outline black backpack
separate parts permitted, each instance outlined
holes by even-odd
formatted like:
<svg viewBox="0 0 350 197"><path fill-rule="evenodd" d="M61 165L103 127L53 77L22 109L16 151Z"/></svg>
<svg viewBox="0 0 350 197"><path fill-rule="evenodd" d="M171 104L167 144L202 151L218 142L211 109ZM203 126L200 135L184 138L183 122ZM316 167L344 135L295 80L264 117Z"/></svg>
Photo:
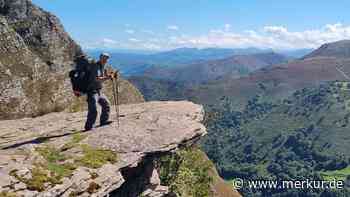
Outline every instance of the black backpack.
<svg viewBox="0 0 350 197"><path fill-rule="evenodd" d="M80 56L75 59L76 66L75 69L69 72L69 76L71 80L72 88L75 91L83 93L87 93L88 91L90 75L90 69L91 61L85 56Z"/></svg>

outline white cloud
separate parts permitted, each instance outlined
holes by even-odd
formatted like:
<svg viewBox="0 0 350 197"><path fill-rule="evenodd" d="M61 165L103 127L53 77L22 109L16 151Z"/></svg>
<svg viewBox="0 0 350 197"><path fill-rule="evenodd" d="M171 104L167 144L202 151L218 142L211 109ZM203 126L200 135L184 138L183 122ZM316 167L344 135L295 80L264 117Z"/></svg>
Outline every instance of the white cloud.
<svg viewBox="0 0 350 197"><path fill-rule="evenodd" d="M150 43L144 43L143 46L143 48L151 50L158 50L162 49L162 47L156 44Z"/></svg>
<svg viewBox="0 0 350 197"><path fill-rule="evenodd" d="M141 30L142 33L153 35L155 34L153 31L149 30Z"/></svg>
<svg viewBox="0 0 350 197"><path fill-rule="evenodd" d="M285 49L308 48L316 48L325 43L346 39L350 39L350 26L346 26L342 24L339 23L335 24L329 24L319 29L300 31L289 31L288 28L281 26L266 26L260 31L248 30L241 33L236 33L229 31L231 27L229 24L226 24L223 29L210 30L208 34L186 38L178 38L176 42L180 45L199 47L210 47L214 46L225 47L257 47L266 48Z"/></svg>
<svg viewBox="0 0 350 197"><path fill-rule="evenodd" d="M117 44L117 41L107 38L103 38L102 41L103 44Z"/></svg>
<svg viewBox="0 0 350 197"><path fill-rule="evenodd" d="M169 30L178 31L179 29L179 27L175 25L171 25L167 26L168 31Z"/></svg>
<svg viewBox="0 0 350 197"><path fill-rule="evenodd" d="M162 41L158 38L149 38L148 41L154 43L158 43Z"/></svg>
<svg viewBox="0 0 350 197"><path fill-rule="evenodd" d="M277 42L284 43L282 44L291 48L307 48L305 47L314 48L320 46L320 45L328 42L332 42L345 39L350 39L350 26L345 26L342 24L338 23L336 24L328 24L320 29L308 30L297 32L293 32L289 31L286 27L278 26L268 26L264 27L264 31Z"/></svg>
<svg viewBox="0 0 350 197"><path fill-rule="evenodd" d="M200 48L209 47L226 47L233 48L256 47L262 48L285 49L310 48L316 48L325 43L346 39L350 39L350 27L339 23L334 24L329 24L317 29L309 29L301 31L292 31L284 26L276 26L268 25L259 30L247 30L239 33L232 31L230 24L226 24L220 29L210 30L208 33L200 35L179 35L175 36L168 32L168 35L163 36L160 34L152 31L153 34L150 33L148 38L145 30L140 31L145 33L141 39L133 38L118 42L109 38L105 38L97 42L87 44L83 44L85 48L92 46L96 48L101 47L120 48L118 47L145 49L152 49L156 50L165 49L169 49L181 47L196 47ZM167 29L176 30L180 30L177 26L170 25Z"/></svg>
<svg viewBox="0 0 350 197"><path fill-rule="evenodd" d="M231 24L226 24L224 25L225 31L230 31L231 29Z"/></svg>
<svg viewBox="0 0 350 197"><path fill-rule="evenodd" d="M129 38L128 40L131 42L141 42L141 40L134 38Z"/></svg>
<svg viewBox="0 0 350 197"><path fill-rule="evenodd" d="M121 44L119 42L109 38L104 38L94 41L81 41L82 46L84 49L88 49L105 48L119 48Z"/></svg>
<svg viewBox="0 0 350 197"><path fill-rule="evenodd" d="M125 30L125 32L129 34L134 34L135 32L135 30L129 29Z"/></svg>

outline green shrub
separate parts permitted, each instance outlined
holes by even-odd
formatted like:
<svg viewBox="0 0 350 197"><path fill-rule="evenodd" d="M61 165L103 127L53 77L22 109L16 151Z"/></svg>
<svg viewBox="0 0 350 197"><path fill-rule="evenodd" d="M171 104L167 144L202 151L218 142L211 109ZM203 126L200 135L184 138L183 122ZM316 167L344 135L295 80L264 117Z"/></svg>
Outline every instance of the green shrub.
<svg viewBox="0 0 350 197"><path fill-rule="evenodd" d="M203 157L203 153L200 152L200 150L193 148L195 149L187 149L181 150L176 153L172 155L166 156L161 159L158 164L160 169L160 178L163 185L168 185L171 191L179 196L198 197L210 196L211 192L210 187L213 180L209 173L213 166Z"/></svg>

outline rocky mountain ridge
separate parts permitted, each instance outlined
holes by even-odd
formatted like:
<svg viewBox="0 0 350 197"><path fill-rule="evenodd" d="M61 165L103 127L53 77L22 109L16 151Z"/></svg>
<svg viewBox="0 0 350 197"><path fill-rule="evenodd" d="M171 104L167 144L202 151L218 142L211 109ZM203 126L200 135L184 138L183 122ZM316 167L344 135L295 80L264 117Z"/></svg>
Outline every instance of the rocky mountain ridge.
<svg viewBox="0 0 350 197"><path fill-rule="evenodd" d="M83 53L79 45L73 41L64 29L57 17L36 6L29 0L0 0L0 86L2 87L0 91L0 119L10 119L19 118L27 116L36 116L55 111L61 111L71 106L74 99L71 89L69 79L67 74L72 67L74 58ZM142 95L126 81L123 81L124 86L120 88L125 90L122 95L127 94L131 101L125 99L123 103L142 102Z"/></svg>

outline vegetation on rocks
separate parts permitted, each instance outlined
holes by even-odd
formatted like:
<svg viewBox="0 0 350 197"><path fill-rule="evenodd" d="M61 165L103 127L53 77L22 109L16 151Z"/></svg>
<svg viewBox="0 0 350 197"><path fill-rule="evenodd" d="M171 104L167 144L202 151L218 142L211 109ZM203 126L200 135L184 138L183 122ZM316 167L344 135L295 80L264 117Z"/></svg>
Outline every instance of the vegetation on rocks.
<svg viewBox="0 0 350 197"><path fill-rule="evenodd" d="M97 149L84 144L81 147L83 151L83 156L81 157L76 158L75 161L77 164L90 168L97 168L101 167L108 162L113 163L117 162L117 156L114 152L109 150Z"/></svg>
<svg viewBox="0 0 350 197"><path fill-rule="evenodd" d="M40 167L37 166L30 170L31 174L31 177L29 178L25 178L24 176L20 176L17 174L17 170L14 170L10 172L10 175L14 177L20 181L26 184L28 189L31 190L39 191L44 191L45 189L48 185L47 184L53 185L61 183L58 177L56 176L52 176L48 174L47 170L44 169Z"/></svg>
<svg viewBox="0 0 350 197"><path fill-rule="evenodd" d="M70 141L63 145L60 149L63 151L70 149L77 146L79 143L87 137L88 136L80 133L77 133L73 135Z"/></svg>
<svg viewBox="0 0 350 197"><path fill-rule="evenodd" d="M180 196L197 197L207 196L211 196L211 192L210 187L213 180L211 176L208 174L210 169L212 168L212 164L208 160L204 160L201 153L198 149L185 149L179 151L175 154L163 157L159 162L160 170L160 175L161 183L170 187L170 191Z"/></svg>
<svg viewBox="0 0 350 197"><path fill-rule="evenodd" d="M51 145L46 145L36 148L36 150L44 159L44 161L39 161L30 169L31 177L27 178L23 176L19 176L16 170L11 171L10 175L14 177L20 181L26 184L29 190L42 191L46 189L48 185L54 185L62 183L62 178L72 176L74 170L80 166L91 168L99 168L108 162L113 163L117 162L117 155L112 151L95 148L91 147L86 144L81 144L79 143L87 137L84 135L76 132L71 138L71 140L64 144L62 148L57 148ZM82 154L81 156L72 156L65 153L68 149L77 148L81 150ZM91 191L98 189L97 186L90 186L92 187ZM93 179L99 175L92 173Z"/></svg>
<svg viewBox="0 0 350 197"><path fill-rule="evenodd" d="M1 193L0 191L0 197L16 197L16 194L11 192L2 191Z"/></svg>

